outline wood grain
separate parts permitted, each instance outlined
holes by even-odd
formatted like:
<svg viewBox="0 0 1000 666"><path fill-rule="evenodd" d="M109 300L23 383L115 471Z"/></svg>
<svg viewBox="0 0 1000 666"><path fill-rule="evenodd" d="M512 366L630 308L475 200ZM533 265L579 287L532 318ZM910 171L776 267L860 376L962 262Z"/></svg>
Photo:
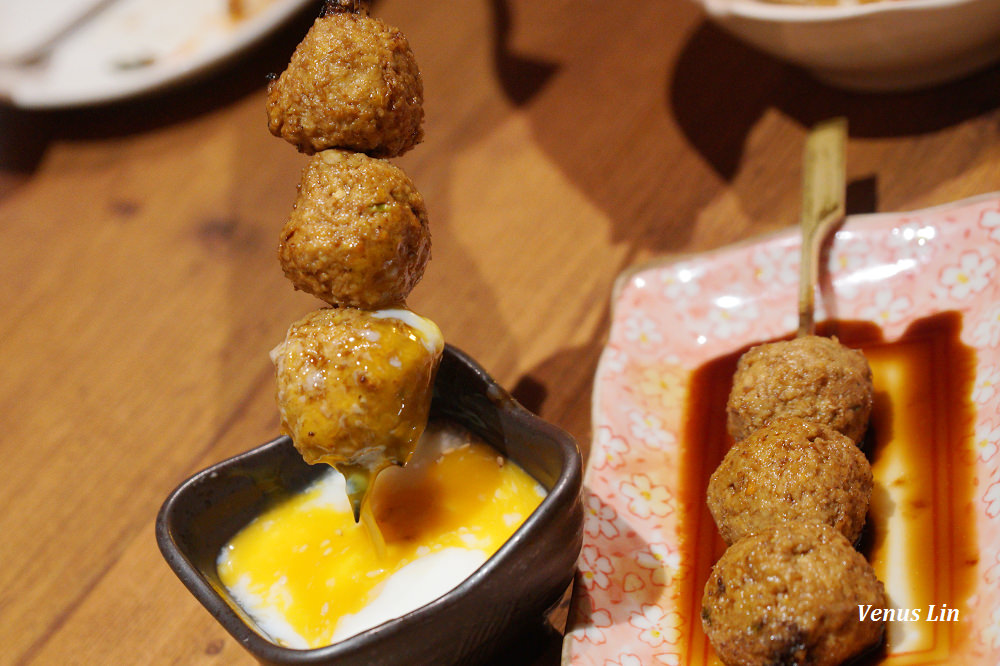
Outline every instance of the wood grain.
<svg viewBox="0 0 1000 666"><path fill-rule="evenodd" d="M285 282L276 259L277 234L290 208L304 157L266 132L263 108L264 75L281 68L308 22L304 17L269 40L256 52L196 83L147 98L94 109L36 112L0 107L0 332L2 452L0 471L0 662L13 664L244 663L252 662L186 591L161 559L153 539L153 521L160 504L178 483L201 468L272 438L278 429L268 352L292 321L319 304ZM530 408L567 430L588 450L592 377L606 333L610 292L620 270L649 258L702 251L795 224L798 217L801 147L808 127L827 116L848 116L848 212L908 210L1000 189L1000 69L994 67L965 80L923 92L869 97L836 91L736 41L710 25L684 0L632 4L513 0L431 3L381 0L372 11L407 32L424 73L427 140L399 161L424 193L432 219L433 258L409 305L438 322L449 341L469 352ZM538 645L537 663L556 663L559 646Z"/></svg>

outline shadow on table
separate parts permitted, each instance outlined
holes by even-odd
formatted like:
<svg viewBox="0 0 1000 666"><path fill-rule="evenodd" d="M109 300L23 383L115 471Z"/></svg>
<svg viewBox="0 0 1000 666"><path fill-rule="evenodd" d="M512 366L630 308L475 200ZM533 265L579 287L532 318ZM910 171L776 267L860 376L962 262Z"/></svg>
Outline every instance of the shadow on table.
<svg viewBox="0 0 1000 666"><path fill-rule="evenodd" d="M27 110L0 103L0 176L9 176L0 181L0 199L34 172L52 141L99 139L132 135L190 120L259 92L266 84L268 75L283 70L293 50L314 19L316 7L310 5L251 51L220 64L200 77L173 87L126 100L79 108L43 110Z"/></svg>
<svg viewBox="0 0 1000 666"><path fill-rule="evenodd" d="M512 22L508 0L490 0L493 19L493 31L492 40L493 60L497 77L507 97L517 106L522 106L531 101L546 85L559 68L557 64L522 56L513 51L510 45Z"/></svg>
<svg viewBox="0 0 1000 666"><path fill-rule="evenodd" d="M526 408L547 420L556 423L575 438L586 463L590 448L590 425L589 410L580 410L578 405L582 402L589 404L599 358L603 350L603 338L596 338L583 345L564 348L528 370L512 388L511 393ZM597 329L602 332L607 330L608 322L603 320ZM610 313L606 306L604 312L605 320ZM549 387L560 387L550 394Z"/></svg>
<svg viewBox="0 0 1000 666"><path fill-rule="evenodd" d="M695 31L678 58L672 83L668 90L669 104L684 134L720 175L728 180L733 177L740 163L747 134L767 109L775 107L808 128L829 117L844 116L848 118L851 136L873 138L912 136L936 132L996 109L1000 104L1000 66L994 66L958 81L911 92L871 94L843 91L820 83L803 70L783 63L745 44L708 22L704 22Z"/></svg>
<svg viewBox="0 0 1000 666"><path fill-rule="evenodd" d="M924 90L891 94L863 94L843 91L818 82L806 72L752 48L703 19L695 18L691 30L660 31L683 36L683 43L653 48L646 39L660 26L693 18L683 14L682 4L663 3L623 15L605 4L587 8L591 15L573 38L593 45L584 51L571 44L551 44L554 55L564 48L577 56L546 70L545 75L527 82L518 68L494 64L502 89L531 123L534 141L587 198L609 218L609 243L627 246L622 268L639 256L669 254L691 247L694 222L728 188L756 220L767 215L769 200L756 192L738 176L770 165L746 165L744 155L748 135L768 111L776 110L805 127L838 114L848 117L851 136L884 140L899 137L923 138L923 152L933 159L947 129L1000 108L1000 67L994 66L960 81ZM609 318L606 305L603 320L592 343L560 351L524 374L514 393L532 408L581 436L590 424L563 422L570 400L588 400L593 378L583 377L595 369ZM879 207L875 174L849 183L848 210L852 213L875 212ZM514 0L492 0L497 19L495 52L499 61L510 56L503 46L511 30L507 5ZM594 23L621 31L621 39L632 37L643 46L626 52L599 38ZM971 150L937 165L937 178L959 173L976 154ZM704 159L676 159L677 133ZM797 173L780 174L779 189L798 185ZM652 72L663 78L642 78ZM607 14L594 20L593 12Z"/></svg>
<svg viewBox="0 0 1000 666"><path fill-rule="evenodd" d="M193 81L159 92L150 93L137 98L80 108L48 110L23 110L0 102L0 170L23 176L30 175L40 162L50 142L63 139L89 139L131 135L191 119L260 91L266 84L268 75L284 70L292 52L313 21L322 0L317 1L250 52ZM555 64L520 56L510 49L511 16L506 0L490 0L494 21L492 47L496 72L507 96L517 105L528 103L558 69ZM368 0L373 13L378 0Z"/></svg>

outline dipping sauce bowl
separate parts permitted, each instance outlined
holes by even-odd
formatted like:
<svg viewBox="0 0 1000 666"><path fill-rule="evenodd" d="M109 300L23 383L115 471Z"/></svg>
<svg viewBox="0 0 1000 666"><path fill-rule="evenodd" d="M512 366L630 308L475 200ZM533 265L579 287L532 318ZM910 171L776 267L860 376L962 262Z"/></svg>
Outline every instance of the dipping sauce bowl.
<svg viewBox="0 0 1000 666"><path fill-rule="evenodd" d="M578 446L568 434L528 412L467 355L448 344L435 380L431 418L450 420L477 435L530 474L548 493L543 501L514 534L488 561L457 587L425 606L330 646L306 650L283 647L270 640L234 600L219 579L216 560L227 541L266 508L308 486L326 467L306 465L287 437L281 437L203 470L180 485L163 503L156 522L157 540L164 558L188 589L235 639L262 664L311 665L465 664L483 661L534 628L541 626L548 610L560 600L572 582L582 541L583 511L581 499L582 463Z"/></svg>

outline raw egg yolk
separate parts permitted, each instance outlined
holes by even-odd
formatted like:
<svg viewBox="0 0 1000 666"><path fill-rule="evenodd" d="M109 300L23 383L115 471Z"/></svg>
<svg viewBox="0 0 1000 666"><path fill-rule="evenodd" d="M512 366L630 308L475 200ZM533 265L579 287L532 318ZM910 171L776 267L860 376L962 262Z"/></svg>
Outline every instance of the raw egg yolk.
<svg viewBox="0 0 1000 666"><path fill-rule="evenodd" d="M385 548L379 548L363 522L356 524L345 494L343 478L332 469L311 486L261 514L223 547L218 560L219 578L244 609L275 642L301 648L325 646L366 628L353 619L370 605L389 606L395 610L377 612L375 624L417 608L450 590L501 547L544 498L544 489L521 468L499 455L496 450L454 427L430 425L408 466L389 468L378 476L369 499ZM455 571L465 567L457 581ZM407 580L406 569L416 578ZM418 573L413 563L423 563ZM428 584L434 589L428 598Z"/></svg>

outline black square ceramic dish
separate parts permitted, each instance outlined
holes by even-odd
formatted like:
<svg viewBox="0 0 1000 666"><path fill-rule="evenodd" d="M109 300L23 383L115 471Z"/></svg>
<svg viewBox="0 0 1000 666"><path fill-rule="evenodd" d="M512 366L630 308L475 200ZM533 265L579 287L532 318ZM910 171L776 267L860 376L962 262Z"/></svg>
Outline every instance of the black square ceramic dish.
<svg viewBox="0 0 1000 666"><path fill-rule="evenodd" d="M548 490L547 497L506 544L461 585L428 605L331 646L308 650L290 649L271 642L229 596L216 571L216 559L222 546L265 507L309 484L323 469L305 464L287 437L282 437L202 471L179 486L164 503L157 518L156 533L161 552L183 583L236 640L262 663L306 665L332 664L366 666L476 663L487 658L506 643L541 622L546 610L558 601L572 580L582 540L581 456L571 436L526 411L465 354L447 345L435 383L431 417L443 417L466 427L523 468Z"/></svg>

